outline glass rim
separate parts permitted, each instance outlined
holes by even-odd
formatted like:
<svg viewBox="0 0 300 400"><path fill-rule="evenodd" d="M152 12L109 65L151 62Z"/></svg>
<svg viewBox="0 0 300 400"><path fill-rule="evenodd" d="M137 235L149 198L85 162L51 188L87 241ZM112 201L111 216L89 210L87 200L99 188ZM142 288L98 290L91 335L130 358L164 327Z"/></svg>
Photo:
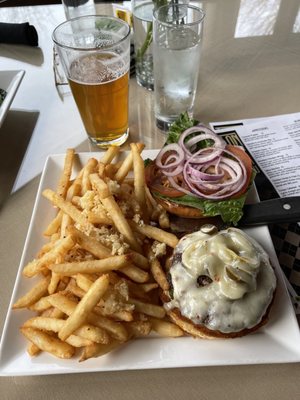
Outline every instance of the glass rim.
<svg viewBox="0 0 300 400"><path fill-rule="evenodd" d="M81 16L64 21L57 26L55 28L52 33L52 39L56 46L67 49L72 50L87 52L88 51L105 50L110 49L114 47L124 41L130 36L131 30L129 24L121 19L113 16L101 15L97 14L93 15L87 15ZM95 19L102 19L104 18L116 21L128 29L126 35L119 40L112 44L107 45L102 47L88 47L86 48L69 45L64 44L60 43L56 37L58 30L63 26L69 25L73 22L78 20L90 19L94 18Z"/></svg>
<svg viewBox="0 0 300 400"><path fill-rule="evenodd" d="M200 8L196 6L188 4L170 4L170 3L160 7L153 11L153 16L154 20L159 22L162 25L170 27L173 26L179 26L173 22L162 21L158 18L158 14L161 9L168 9L175 6L175 7L186 8L192 9L198 11L200 14L200 18L192 22L185 23L184 26L190 26L201 23L203 20L205 16L205 12Z"/></svg>

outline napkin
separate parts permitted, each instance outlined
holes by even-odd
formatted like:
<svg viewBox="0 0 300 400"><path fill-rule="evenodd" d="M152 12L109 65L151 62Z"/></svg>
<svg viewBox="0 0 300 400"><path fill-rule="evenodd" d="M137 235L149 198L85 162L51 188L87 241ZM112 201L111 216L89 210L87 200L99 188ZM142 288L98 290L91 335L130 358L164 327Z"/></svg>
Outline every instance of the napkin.
<svg viewBox="0 0 300 400"><path fill-rule="evenodd" d="M23 23L4 23L0 22L0 43L15 44L21 44L31 46L38 46L38 35L35 27L31 25L27 22Z"/></svg>
<svg viewBox="0 0 300 400"><path fill-rule="evenodd" d="M63 3L67 6L73 7L77 7L84 4L88 2L88 0L63 0Z"/></svg>

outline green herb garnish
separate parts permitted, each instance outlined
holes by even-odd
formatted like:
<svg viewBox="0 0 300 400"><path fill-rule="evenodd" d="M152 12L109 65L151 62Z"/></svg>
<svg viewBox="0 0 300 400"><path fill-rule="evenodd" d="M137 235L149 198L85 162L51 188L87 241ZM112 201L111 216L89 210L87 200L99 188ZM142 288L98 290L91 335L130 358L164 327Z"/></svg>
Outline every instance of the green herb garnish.
<svg viewBox="0 0 300 400"><path fill-rule="evenodd" d="M187 112L185 112L180 114L180 115L177 119L170 127L168 132L168 136L166 142L166 144L174 143L178 143L179 138L182 132L191 127L197 125L198 121L194 119L190 118Z"/></svg>
<svg viewBox="0 0 300 400"><path fill-rule="evenodd" d="M147 29L147 32L145 40L143 44L140 48L136 50L136 55L137 61L141 61L145 54L147 50L150 46L153 40L153 23L149 22ZM166 5L168 4L168 0L153 0L153 10L155 10L162 6ZM176 4L179 0L171 0L170 3L175 2Z"/></svg>

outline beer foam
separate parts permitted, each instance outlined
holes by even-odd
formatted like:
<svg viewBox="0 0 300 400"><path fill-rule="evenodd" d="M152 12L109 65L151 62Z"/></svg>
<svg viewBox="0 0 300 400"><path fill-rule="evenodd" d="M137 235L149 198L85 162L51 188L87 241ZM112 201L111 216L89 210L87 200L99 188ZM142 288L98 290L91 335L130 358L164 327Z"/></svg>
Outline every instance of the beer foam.
<svg viewBox="0 0 300 400"><path fill-rule="evenodd" d="M111 52L105 52L100 54L93 54L76 59L72 64L70 70L70 78L75 81L92 84L97 83L106 82L117 79L126 72L126 66L124 60L120 56L115 53Z"/></svg>

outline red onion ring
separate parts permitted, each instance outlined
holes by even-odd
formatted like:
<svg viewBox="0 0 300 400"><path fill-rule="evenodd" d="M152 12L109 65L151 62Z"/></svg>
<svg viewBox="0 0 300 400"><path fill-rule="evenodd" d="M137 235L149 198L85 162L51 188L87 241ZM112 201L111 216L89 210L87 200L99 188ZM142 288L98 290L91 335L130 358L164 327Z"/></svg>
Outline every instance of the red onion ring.
<svg viewBox="0 0 300 400"><path fill-rule="evenodd" d="M224 176L224 172L218 172L218 168L219 164L220 163L212 165L213 164L206 165L202 165L200 169L198 169L192 165L188 165L187 170L188 174L191 176L193 181L197 182L197 180L212 181L216 181L222 179ZM205 172L209 167L214 167L215 169L215 174L213 174Z"/></svg>
<svg viewBox="0 0 300 400"><path fill-rule="evenodd" d="M201 124L197 125L197 126L186 129L181 135L178 142L179 146L183 149L187 156L191 157L193 154L191 151L192 147L201 141L210 139L214 141L214 146L211 147L225 148L226 144L224 140L207 127ZM192 134L197 132L201 134L186 140L187 137Z"/></svg>
<svg viewBox="0 0 300 400"><path fill-rule="evenodd" d="M157 157L156 158L156 163L157 167L161 169L166 176L175 176L182 172L185 156L183 149L177 144L173 143L162 148ZM167 155L166 159L163 157ZM172 154L168 154L169 151Z"/></svg>
<svg viewBox="0 0 300 400"><path fill-rule="evenodd" d="M227 150L224 149L220 161L220 167L229 174L229 179L223 182L213 181L212 180L208 181L191 179L188 168L193 161L193 157L189 160L187 162L184 167L183 172L184 179L191 191L200 197L213 200L220 200L232 196L242 188L246 181L247 175L245 167L241 160L235 155ZM214 190L214 193L208 194L204 192L206 190ZM233 160L223 155L224 153L233 158Z"/></svg>
<svg viewBox="0 0 300 400"><path fill-rule="evenodd" d="M178 143L172 143L162 148L156 159L156 165L168 179L173 188L178 190L185 194L191 195L213 200L221 200L232 196L242 189L247 179L247 174L245 166L238 156L225 149L226 144L225 141L208 128L200 124L184 131L181 135ZM210 139L214 142L212 146L203 148L193 153L193 148L202 141ZM175 177L181 174L187 188L179 185L176 181ZM199 132L200 134L187 139L189 135ZM209 168L214 168L215 173L208 173ZM222 181L226 173L227 177L226 180Z"/></svg>

